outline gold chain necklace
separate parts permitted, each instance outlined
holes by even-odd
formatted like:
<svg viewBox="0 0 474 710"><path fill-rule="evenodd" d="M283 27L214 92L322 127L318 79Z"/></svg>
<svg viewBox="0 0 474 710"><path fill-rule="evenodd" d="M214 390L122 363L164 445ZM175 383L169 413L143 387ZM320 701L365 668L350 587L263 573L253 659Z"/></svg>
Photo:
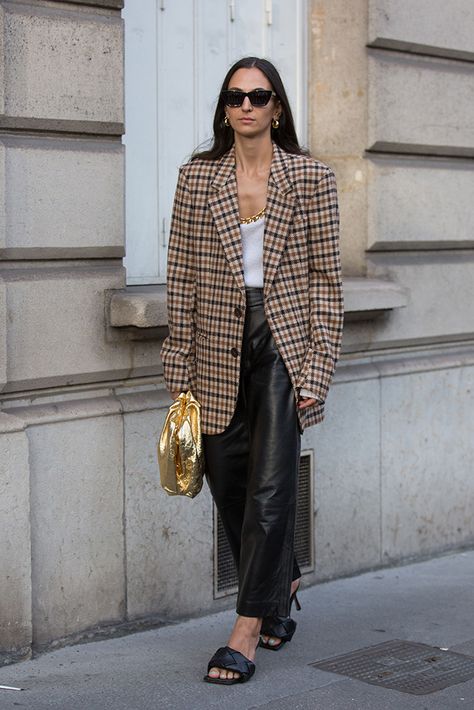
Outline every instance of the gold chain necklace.
<svg viewBox="0 0 474 710"><path fill-rule="evenodd" d="M265 208L266 210L265 206L264 208L254 215L250 217L244 219L240 219L240 224L247 224L252 223L256 221L261 218L265 213Z"/></svg>

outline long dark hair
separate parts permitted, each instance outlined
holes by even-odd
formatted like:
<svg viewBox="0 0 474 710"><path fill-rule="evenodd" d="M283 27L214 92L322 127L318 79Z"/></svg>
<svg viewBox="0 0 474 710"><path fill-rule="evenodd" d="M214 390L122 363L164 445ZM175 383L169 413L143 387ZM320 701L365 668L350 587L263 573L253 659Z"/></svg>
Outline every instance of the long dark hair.
<svg viewBox="0 0 474 710"><path fill-rule="evenodd" d="M282 112L279 118L279 125L277 129L271 128L271 138L285 151L292 154L307 155L308 151L300 147L296 133L292 113L284 86L279 73L274 65L266 59L255 57L244 57L236 62L229 70L224 79L218 99L213 122L213 141L210 147L205 150L196 149L192 155L191 160L198 158L209 160L217 160L231 148L234 142L234 131L224 123L225 113L225 107L221 92L228 88L229 81L235 72L242 68L257 68L262 71L270 82L280 102Z"/></svg>

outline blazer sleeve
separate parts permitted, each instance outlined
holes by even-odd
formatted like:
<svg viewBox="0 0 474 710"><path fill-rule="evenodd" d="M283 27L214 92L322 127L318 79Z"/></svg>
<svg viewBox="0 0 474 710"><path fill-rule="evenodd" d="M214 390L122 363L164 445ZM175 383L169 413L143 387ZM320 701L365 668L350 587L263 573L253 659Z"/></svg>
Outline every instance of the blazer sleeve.
<svg viewBox="0 0 474 710"><path fill-rule="evenodd" d="M195 362L194 315L196 292L195 265L192 210L192 202L184 170L180 168L173 206L168 247L167 266L167 310L169 334L162 343L161 354L165 382L169 392L186 391L192 387L193 362Z"/></svg>
<svg viewBox="0 0 474 710"><path fill-rule="evenodd" d="M300 395L304 397L308 397L316 399L318 399L318 397L316 394L305 388L301 388L300 393Z"/></svg>
<svg viewBox="0 0 474 710"><path fill-rule="evenodd" d="M327 171L320 181L307 209L309 228L308 246L309 250L309 278L311 338L300 375L299 385L314 394L321 404L325 401L340 353L344 312L339 241L339 215L336 180L332 170L327 167Z"/></svg>

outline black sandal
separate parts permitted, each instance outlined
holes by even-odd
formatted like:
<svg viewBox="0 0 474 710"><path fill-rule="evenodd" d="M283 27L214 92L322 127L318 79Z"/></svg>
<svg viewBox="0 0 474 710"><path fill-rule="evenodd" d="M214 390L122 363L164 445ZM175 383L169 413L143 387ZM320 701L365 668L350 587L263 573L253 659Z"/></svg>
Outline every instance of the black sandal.
<svg viewBox="0 0 474 710"><path fill-rule="evenodd" d="M296 629L297 624L290 616L286 617L272 616L270 617L264 617L262 623L260 631L260 635L267 636L280 639L280 643L275 645L265 642L260 637L259 646L268 650L277 651L281 649L286 642L290 642ZM290 613L294 600L296 605L297 611L301 610L301 605L297 597L298 588L290 597Z"/></svg>
<svg viewBox="0 0 474 710"><path fill-rule="evenodd" d="M227 646L218 649L208 664L208 674L203 677L203 680L210 683L229 685L248 681L253 675L255 671L255 664L239 652ZM225 679L216 676L216 678L209 676L209 672L214 667L240 673L239 678Z"/></svg>

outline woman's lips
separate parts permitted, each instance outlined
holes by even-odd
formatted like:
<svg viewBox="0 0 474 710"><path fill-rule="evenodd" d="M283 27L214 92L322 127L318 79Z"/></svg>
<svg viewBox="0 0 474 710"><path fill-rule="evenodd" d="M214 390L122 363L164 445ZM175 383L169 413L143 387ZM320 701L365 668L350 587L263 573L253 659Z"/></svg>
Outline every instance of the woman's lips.
<svg viewBox="0 0 474 710"><path fill-rule="evenodd" d="M254 119L246 117L239 119L241 122L246 123L251 123L255 120Z"/></svg>

